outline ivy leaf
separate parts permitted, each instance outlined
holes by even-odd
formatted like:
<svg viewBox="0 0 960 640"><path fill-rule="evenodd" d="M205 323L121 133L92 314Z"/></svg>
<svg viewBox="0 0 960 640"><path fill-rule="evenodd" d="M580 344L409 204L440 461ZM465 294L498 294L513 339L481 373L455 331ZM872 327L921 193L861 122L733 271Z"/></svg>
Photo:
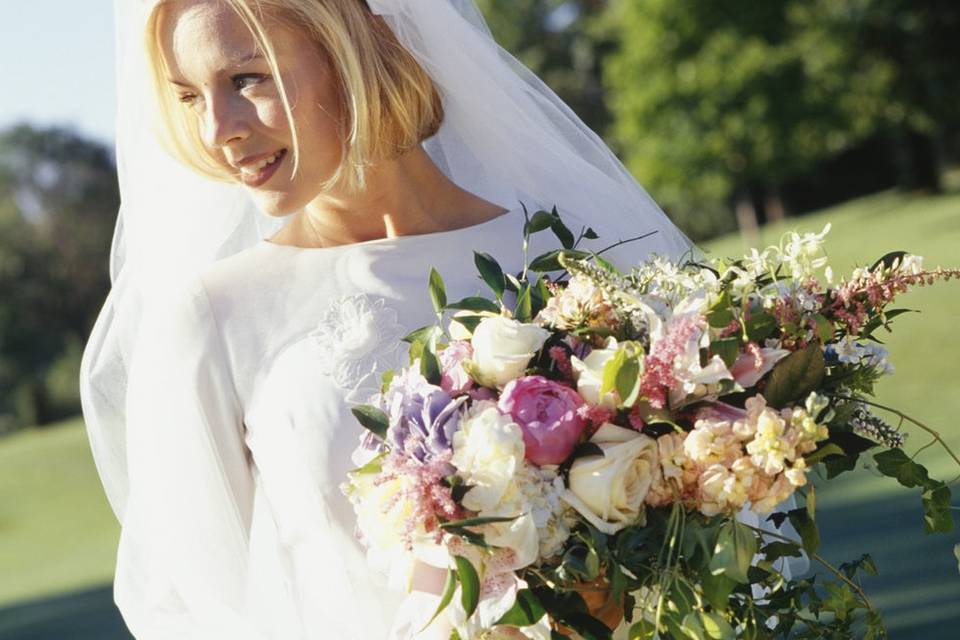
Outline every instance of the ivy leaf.
<svg viewBox="0 0 960 640"><path fill-rule="evenodd" d="M944 482L937 482L922 493L922 500L924 512L924 530L926 534L939 533L949 533L953 528L953 521L950 504L950 497L951 493L949 487Z"/></svg>
<svg viewBox="0 0 960 640"><path fill-rule="evenodd" d="M820 543L819 532L814 520L810 515L805 507L792 510L787 513L789 520L801 537L802 546L807 553L811 555L817 551Z"/></svg>
<svg viewBox="0 0 960 640"><path fill-rule="evenodd" d="M583 237L588 240L595 240L599 238L598 234L591 228L589 227L584 231Z"/></svg>
<svg viewBox="0 0 960 640"><path fill-rule="evenodd" d="M805 397L820 386L826 373L825 364L822 350L819 342L813 342L805 348L790 354L776 365L770 375L764 394L768 404L777 409L782 408L790 402Z"/></svg>
<svg viewBox="0 0 960 640"><path fill-rule="evenodd" d="M744 525L733 519L721 527L712 559L709 565L711 572L715 574L723 574L735 581L742 584L749 584L749 579L747 574L758 546L755 534Z"/></svg>
<svg viewBox="0 0 960 640"><path fill-rule="evenodd" d="M361 405L351 409L352 413L362 426L370 431L382 440L385 440L389 424L389 420L387 416L383 411L376 407L371 405Z"/></svg>
<svg viewBox="0 0 960 640"><path fill-rule="evenodd" d="M431 268L429 276L429 293L434 309L437 313L442 313L447 304L447 300L444 282L440 274L435 268Z"/></svg>
<svg viewBox="0 0 960 640"><path fill-rule="evenodd" d="M481 277L494 293L498 301L502 298L506 285L503 271L498 262L489 254L475 251L474 256L475 264L480 273Z"/></svg>
<svg viewBox="0 0 960 640"><path fill-rule="evenodd" d="M737 582L724 574L715 574L710 571L704 571L700 577L701 587L704 596L712 607L720 611L727 610L729 596L737 586Z"/></svg>
<svg viewBox="0 0 960 640"><path fill-rule="evenodd" d="M514 604L495 624L499 625L528 626L536 623L545 615L546 611L531 589L522 589L517 592Z"/></svg>
<svg viewBox="0 0 960 640"><path fill-rule="evenodd" d="M837 444L828 442L819 447L816 451L805 457L805 462L809 468L830 456L845 456L844 450Z"/></svg>
<svg viewBox="0 0 960 640"><path fill-rule="evenodd" d="M479 603L480 589L480 583L478 573L469 560L462 556L456 555L454 559L457 569L457 573L461 587L461 604L468 619L475 611Z"/></svg>
<svg viewBox="0 0 960 640"><path fill-rule="evenodd" d="M928 472L923 466L915 462L901 449L891 449L873 455L879 472L886 476L894 478L903 486L908 488L921 487L930 488L936 483L930 479Z"/></svg>

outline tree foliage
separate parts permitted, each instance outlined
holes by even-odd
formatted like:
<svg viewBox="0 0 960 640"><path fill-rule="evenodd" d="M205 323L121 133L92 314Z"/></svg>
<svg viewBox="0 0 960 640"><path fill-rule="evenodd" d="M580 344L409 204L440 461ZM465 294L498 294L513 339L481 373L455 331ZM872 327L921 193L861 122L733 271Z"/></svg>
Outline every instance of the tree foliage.
<svg viewBox="0 0 960 640"><path fill-rule="evenodd" d="M0 304L0 431L22 423L43 422L77 411L76 375L82 346L108 289L107 265L111 235L119 202L114 164L109 149L63 129L40 130L21 125L0 134L0 291L4 292Z"/></svg>

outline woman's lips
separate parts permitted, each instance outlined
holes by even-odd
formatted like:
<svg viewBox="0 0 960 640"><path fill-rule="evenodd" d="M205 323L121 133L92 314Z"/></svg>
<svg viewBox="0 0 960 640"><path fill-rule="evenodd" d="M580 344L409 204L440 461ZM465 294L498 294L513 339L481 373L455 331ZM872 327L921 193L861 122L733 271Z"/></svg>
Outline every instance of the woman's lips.
<svg viewBox="0 0 960 640"><path fill-rule="evenodd" d="M249 187L258 187L266 183L274 174L285 158L287 151L288 150L284 149L273 155L276 159L255 171L243 170L240 171L240 178L243 184Z"/></svg>

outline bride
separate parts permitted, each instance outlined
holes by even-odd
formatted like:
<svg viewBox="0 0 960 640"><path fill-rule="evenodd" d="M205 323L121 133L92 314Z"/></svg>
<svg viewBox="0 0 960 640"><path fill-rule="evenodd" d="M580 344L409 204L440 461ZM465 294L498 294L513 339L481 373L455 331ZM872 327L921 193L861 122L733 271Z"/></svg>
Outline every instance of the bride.
<svg viewBox="0 0 960 640"><path fill-rule="evenodd" d="M306 639L449 638L441 620L416 636L435 606L438 576L425 568L399 590L370 565L354 532L353 510L340 491L359 432L349 408L377 391L381 372L403 363L400 338L434 320L425 286L431 266L444 275L452 299L480 292L470 252L484 250L512 270L520 269L523 208L558 206L569 227L590 226L601 235L594 248L655 231L644 243L622 245L612 258L624 267L654 252L679 257L690 245L598 139L548 88L495 43L471 0L117 0L119 76L118 165L123 200L110 263L113 286L86 348L81 376L84 411L99 472L122 527L115 583L115 598L133 634L139 639L208 638Z"/></svg>

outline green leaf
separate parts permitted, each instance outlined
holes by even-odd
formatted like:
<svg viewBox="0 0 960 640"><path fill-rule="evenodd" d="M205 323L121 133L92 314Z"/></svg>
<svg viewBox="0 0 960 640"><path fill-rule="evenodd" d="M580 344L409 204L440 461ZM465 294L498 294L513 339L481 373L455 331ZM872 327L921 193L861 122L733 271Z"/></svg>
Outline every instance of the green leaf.
<svg viewBox="0 0 960 640"><path fill-rule="evenodd" d="M513 606L494 624L499 625L528 626L537 623L546 613L546 611L531 589L521 589L517 593Z"/></svg>
<svg viewBox="0 0 960 640"><path fill-rule="evenodd" d="M820 314L817 314L813 317L816 323L818 336L821 342L825 344L833 340L835 330L834 325L827 318Z"/></svg>
<svg viewBox="0 0 960 640"><path fill-rule="evenodd" d="M907 488L922 487L931 488L938 483L930 479L928 472L923 466L915 462L901 449L891 449L873 455L879 472L886 476L894 478L902 485Z"/></svg>
<svg viewBox="0 0 960 640"><path fill-rule="evenodd" d="M472 334L483 318L483 316L475 315L470 315L458 316L454 315L452 320L463 326L466 330Z"/></svg>
<svg viewBox="0 0 960 640"><path fill-rule="evenodd" d="M518 296L514 314L515 319L521 322L529 322L532 318L531 284L525 282L521 288L520 292Z"/></svg>
<svg viewBox="0 0 960 640"><path fill-rule="evenodd" d="M427 623L421 628L419 633L429 627L440 614L449 604L452 600L458 583L457 573L453 570L448 570L445 585L437 608Z"/></svg>
<svg viewBox="0 0 960 640"><path fill-rule="evenodd" d="M625 349L621 348L606 362L603 369L600 393L600 397L604 396L608 393L616 389L620 369L624 366L628 357Z"/></svg>
<svg viewBox="0 0 960 640"><path fill-rule="evenodd" d="M652 622L645 620L640 620L631 626L628 633L628 640L653 640L656 636L656 628Z"/></svg>
<svg viewBox="0 0 960 640"><path fill-rule="evenodd" d="M792 353L778 363L771 373L763 394L768 404L777 409L782 408L792 401L806 397L809 393L818 389L822 382L826 371L822 349L818 342L814 342L803 349Z"/></svg>
<svg viewBox="0 0 960 640"><path fill-rule="evenodd" d="M700 576L700 585L704 596L711 606L718 610L723 611L727 609L729 596L737 586L737 582L722 573L715 574L710 571L704 571Z"/></svg>
<svg viewBox="0 0 960 640"><path fill-rule="evenodd" d="M591 228L589 226L585 231L583 235L584 238L590 240L595 240L599 238L598 234Z"/></svg>
<svg viewBox="0 0 960 640"><path fill-rule="evenodd" d="M479 603L480 589L480 583L478 573L470 561L463 556L455 555L454 559L461 588L461 604L465 613L468 618L474 613Z"/></svg>
<svg viewBox="0 0 960 640"><path fill-rule="evenodd" d="M710 346L712 354L720 356L728 368L732 366L736 360L739 354L740 340L738 337L728 337L713 341Z"/></svg>
<svg viewBox="0 0 960 640"><path fill-rule="evenodd" d="M612 640L612 632L603 622L585 613L577 612L573 612L563 616L562 621L564 625L568 626L575 631L585 640Z"/></svg>
<svg viewBox="0 0 960 640"><path fill-rule="evenodd" d="M926 534L939 533L950 533L953 528L953 521L950 504L950 489L945 483L939 482L932 487L926 489L922 495L922 499L924 514L924 530Z"/></svg>
<svg viewBox="0 0 960 640"><path fill-rule="evenodd" d="M480 526L485 524L511 522L519 518L521 515L510 517L497 517L493 516L468 518L454 521L450 521L444 522L439 525L441 529L462 528L467 527Z"/></svg>
<svg viewBox="0 0 960 640"><path fill-rule="evenodd" d="M901 261L909 253L905 251L894 251L886 254L880 258L870 267L870 271L875 271L880 267L887 269L892 268L897 263Z"/></svg>
<svg viewBox="0 0 960 640"><path fill-rule="evenodd" d="M761 310L754 310L749 319L744 322L746 334L749 340L755 342L762 344L764 340L772 335L778 329L778 324L775 318L771 315Z"/></svg>
<svg viewBox="0 0 960 640"><path fill-rule="evenodd" d="M559 216L555 207L554 206L551 227L553 232L565 249L573 249L575 242L574 234L568 229Z"/></svg>
<svg viewBox="0 0 960 640"><path fill-rule="evenodd" d="M735 519L726 523L721 527L712 559L709 566L712 573L717 574L723 574L735 581L744 584L749 584L747 573L758 547L756 535L748 528Z"/></svg>
<svg viewBox="0 0 960 640"><path fill-rule="evenodd" d="M795 509L788 512L788 518L795 529L800 535L803 548L809 555L817 552L820 542L818 529L814 520L810 516L806 508Z"/></svg>
<svg viewBox="0 0 960 640"><path fill-rule="evenodd" d="M788 542L774 541L769 543L762 548L761 552L768 561L772 562L783 557L801 557L802 554L800 545Z"/></svg>
<svg viewBox="0 0 960 640"><path fill-rule="evenodd" d="M453 310L462 310L478 312L500 313L500 309L499 305L493 301L479 296L470 296L462 299L456 302L447 304L445 308Z"/></svg>
<svg viewBox="0 0 960 640"><path fill-rule="evenodd" d="M494 293L499 301L502 297L506 286L504 273L498 262L489 254L475 251L474 256L475 264L480 273L481 277Z"/></svg>
<svg viewBox="0 0 960 640"><path fill-rule="evenodd" d="M432 384L439 385L441 377L441 368L437 357L429 345L426 345L420 356L420 373Z"/></svg>
<svg viewBox="0 0 960 640"><path fill-rule="evenodd" d="M380 409L371 405L361 405L352 408L351 412L361 425L383 440L386 438L389 422L387 415Z"/></svg>
<svg viewBox="0 0 960 640"><path fill-rule="evenodd" d="M617 371L615 381L615 387L621 399L621 404L625 407L631 407L636 401L640 388L640 365L638 357L634 356L628 356Z"/></svg>
<svg viewBox="0 0 960 640"><path fill-rule="evenodd" d="M856 454L840 457L830 457L823 461L827 474L827 480L832 479L843 473L854 470L859 456Z"/></svg>
<svg viewBox="0 0 960 640"><path fill-rule="evenodd" d="M706 638L713 640L732 640L736 637L733 629L727 621L723 617L716 613L700 611L698 613L700 625L704 632Z"/></svg>
<svg viewBox="0 0 960 640"><path fill-rule="evenodd" d="M434 325L428 325L415 330L405 336L402 340L408 343L426 343L432 340L438 328Z"/></svg>
<svg viewBox="0 0 960 640"><path fill-rule="evenodd" d="M817 449L817 450L805 457L805 461L808 467L810 467L822 461L829 456L844 456L845 453L841 447L834 443L827 443Z"/></svg>
<svg viewBox="0 0 960 640"><path fill-rule="evenodd" d="M556 271L561 271L564 269L559 260L561 250L553 250L536 257L532 260L528 268L531 271L541 273Z"/></svg>
<svg viewBox="0 0 960 640"><path fill-rule="evenodd" d="M441 313L447 305L447 300L444 283L442 277L435 268L431 268L429 276L429 293L434 309L437 313Z"/></svg>
<svg viewBox="0 0 960 640"><path fill-rule="evenodd" d="M550 213L541 210L535 213L524 226L524 234L531 235L550 228L554 222L554 218Z"/></svg>

